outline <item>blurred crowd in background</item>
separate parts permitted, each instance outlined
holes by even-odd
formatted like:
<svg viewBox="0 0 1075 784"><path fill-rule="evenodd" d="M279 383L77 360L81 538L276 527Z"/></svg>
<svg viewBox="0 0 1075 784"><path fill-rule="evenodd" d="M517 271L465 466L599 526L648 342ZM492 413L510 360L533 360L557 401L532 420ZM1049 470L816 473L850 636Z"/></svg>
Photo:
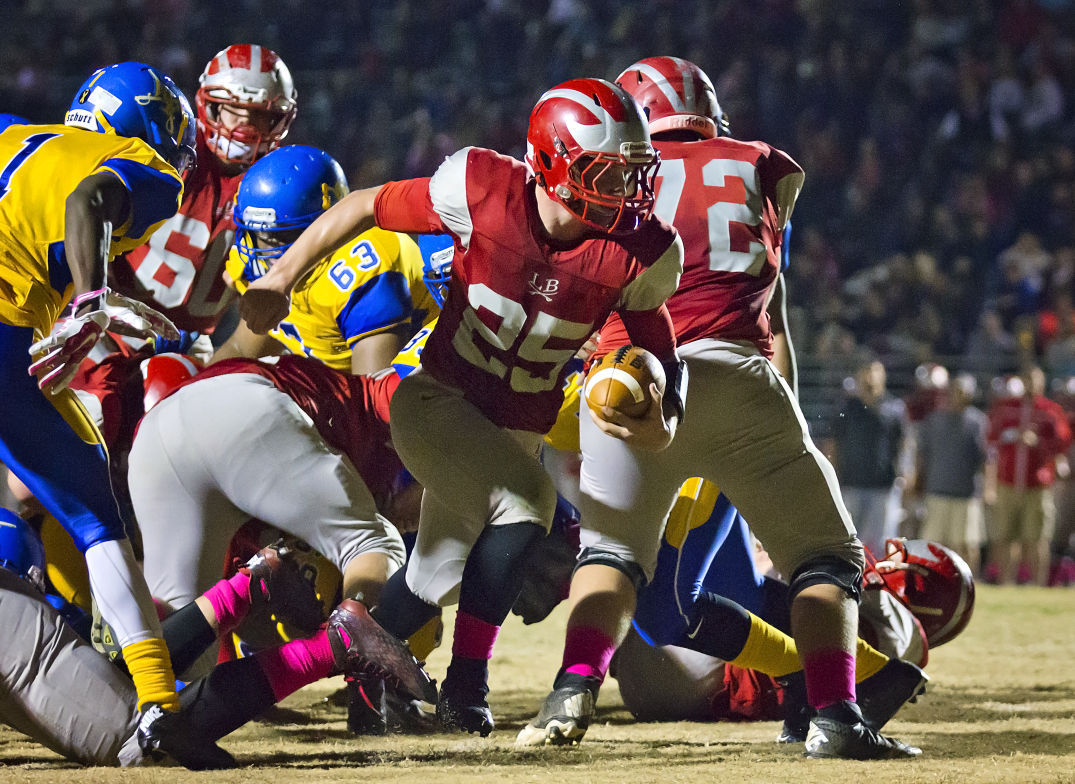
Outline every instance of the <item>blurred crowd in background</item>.
<svg viewBox="0 0 1075 784"><path fill-rule="evenodd" d="M192 96L205 60L229 43L250 41L270 46L294 73L301 108L288 140L321 146L343 163L353 188L431 173L448 152L476 143L522 158L529 109L544 89L573 76L613 77L637 58L668 53L693 60L711 76L735 137L764 140L789 152L806 170L806 183L793 219L789 288L791 329L800 358L804 409L819 440L835 446L845 408L863 389L857 371L878 362L887 370L892 397L910 401L925 390L943 390L935 366L974 385L970 401L986 413L999 399L1021 396L1030 364L1044 370L1044 393L1061 402L1075 400L1075 2L1068 0L779 0L690 2L682 0L337 0L236 0L224 4L197 0L13 0L0 30L0 109L41 122L60 121L71 94L94 67L122 60L144 60L168 72ZM915 533L919 482L901 505L902 532ZM1059 534L1053 540L1053 575L1072 544ZM897 479L908 483L916 460L902 447ZM1056 517L1062 530L1075 515L1061 502ZM982 468L996 463L999 446L986 447ZM1038 581L1034 564L1024 564L1023 581ZM1067 498L1065 471L1061 465L1059 496ZM905 441L913 445L913 404Z"/></svg>

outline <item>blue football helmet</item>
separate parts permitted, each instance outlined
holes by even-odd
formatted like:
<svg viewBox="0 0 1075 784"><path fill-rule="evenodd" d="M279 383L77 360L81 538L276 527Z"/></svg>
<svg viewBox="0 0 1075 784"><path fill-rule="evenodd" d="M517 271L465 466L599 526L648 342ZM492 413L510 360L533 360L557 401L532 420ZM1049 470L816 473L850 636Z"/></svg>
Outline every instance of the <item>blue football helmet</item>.
<svg viewBox="0 0 1075 784"><path fill-rule="evenodd" d="M259 160L246 172L239 187L232 216L237 227L236 246L244 262L244 276L249 283L264 275L273 260L280 257L303 230L331 206L341 200L349 191L343 169L334 158L320 149L303 145L288 145L275 150ZM254 237L255 232L259 239L272 242L272 247L255 248Z"/></svg>
<svg viewBox="0 0 1075 784"><path fill-rule="evenodd" d="M194 165L196 158L195 139L196 127L194 114L186 97L168 76L147 64L135 62L124 62L96 70L77 92L64 119L64 124L100 133L114 133L120 136L142 139L181 174Z"/></svg>
<svg viewBox="0 0 1075 784"><path fill-rule="evenodd" d="M43 543L27 522L5 508L0 507L0 567L9 569L30 582L44 593L45 556Z"/></svg>
<svg viewBox="0 0 1075 784"><path fill-rule="evenodd" d="M23 125L30 124L29 120L20 116L12 114L0 113L0 132L2 132L12 125Z"/></svg>
<svg viewBox="0 0 1075 784"><path fill-rule="evenodd" d="M423 281L427 289L439 307L443 308L444 300L447 294L455 248L454 243L450 235L419 235L415 237L423 260Z"/></svg>

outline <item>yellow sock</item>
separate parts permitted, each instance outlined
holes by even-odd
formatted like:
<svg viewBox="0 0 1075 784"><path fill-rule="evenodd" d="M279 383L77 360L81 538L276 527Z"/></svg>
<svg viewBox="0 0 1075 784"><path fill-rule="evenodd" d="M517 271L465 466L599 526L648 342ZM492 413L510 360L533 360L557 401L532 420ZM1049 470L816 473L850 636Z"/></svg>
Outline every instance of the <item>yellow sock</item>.
<svg viewBox="0 0 1075 784"><path fill-rule="evenodd" d="M413 655L421 661L425 661L429 656L441 643L444 629L442 618L440 614L432 618L408 639L407 643Z"/></svg>
<svg viewBox="0 0 1075 784"><path fill-rule="evenodd" d="M856 682L859 683L877 672L889 661L889 657L874 648L862 638L858 638L856 653Z"/></svg>
<svg viewBox="0 0 1075 784"><path fill-rule="evenodd" d="M801 664L794 640L788 635L764 621L750 612L751 627L747 640L740 654L730 663L739 667L756 670L774 677L779 677L801 669Z"/></svg>
<svg viewBox="0 0 1075 784"><path fill-rule="evenodd" d="M134 682L138 697L138 708L141 712L147 703L159 703L165 710L179 710L179 699L175 689L175 679L168 650L162 639L151 638L125 646L122 650L124 660Z"/></svg>

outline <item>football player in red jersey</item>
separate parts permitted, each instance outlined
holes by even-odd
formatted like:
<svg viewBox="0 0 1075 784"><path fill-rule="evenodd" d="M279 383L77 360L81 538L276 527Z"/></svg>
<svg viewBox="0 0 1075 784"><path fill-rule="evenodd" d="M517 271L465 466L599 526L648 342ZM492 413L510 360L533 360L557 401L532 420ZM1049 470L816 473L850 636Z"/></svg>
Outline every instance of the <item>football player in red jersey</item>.
<svg viewBox="0 0 1075 784"><path fill-rule="evenodd" d="M150 305L169 316L179 329L209 336L234 296L223 280L224 263L234 238L232 207L242 175L256 160L277 147L285 137L297 111L295 89L289 69L273 50L254 44L233 44L218 52L205 66L196 95L198 166L185 176L184 195L178 212L151 236L149 242L116 259L110 270L110 282L114 289Z"/></svg>
<svg viewBox="0 0 1075 784"><path fill-rule="evenodd" d="M209 587L225 568L225 553L234 534L252 517L305 541L327 558L343 575L343 596L375 604L383 582L404 563L405 551L399 532L380 512L390 500L401 465L388 443L388 408L399 377L390 370L375 376L355 376L336 371L313 358L291 355L259 361L241 358L222 361L201 372L151 408L141 420L130 451L128 480L133 508L142 525L145 573L154 598L171 611L186 604ZM203 675L211 661L204 658L190 674Z"/></svg>
<svg viewBox="0 0 1075 784"><path fill-rule="evenodd" d="M481 148L466 148L447 158L432 177L401 181L351 193L314 222L266 275L253 283L240 302L242 316L254 332L265 332L287 314L290 291L308 268L347 238L373 225L404 232L452 234L456 246L451 278L442 314L422 354L422 368L402 381L391 406L392 440L405 464L425 489L417 542L406 569L389 578L375 612L378 621L405 638L436 612L436 607L459 599L452 658L438 701L438 715L445 725L486 735L494 728L487 697L488 663L496 636L520 589L520 560L550 526L558 496L537 459L543 436L557 418L566 364L611 312L619 312L633 342L654 352L666 366L669 384L663 397L651 386L652 406L644 418L624 422L623 435L644 449L667 447L682 411L681 372L664 300L675 290L682 268L682 248L674 230L653 216L652 177L658 162L638 107L622 89L600 79L575 79L545 92L530 115L527 164Z"/></svg>
<svg viewBox="0 0 1075 784"><path fill-rule="evenodd" d="M812 443L794 395L771 361L773 338L768 310L779 282L783 234L804 180L803 170L790 156L764 143L732 140L710 81L696 65L677 58L656 57L631 65L616 80L644 109L662 161L654 212L677 227L684 244L684 273L678 289L666 303L691 377L690 417L668 449L655 453L632 449L630 443L609 437L594 417L581 416L581 518L584 529L593 529L590 546L629 557L635 575L583 562L573 580L563 666L539 713L519 734L517 746L578 743L594 716L596 693L635 606L635 586L653 573L662 525L682 483L694 475L714 481L741 512L790 583L792 631L804 665L808 700L818 711L807 739L807 755L865 758L917 755L920 751L881 736L864 724L855 700L855 609L861 588L865 555L843 502L832 467ZM688 635L699 643L728 631L698 604ZM612 348L626 341L623 326L614 317L601 329L601 344ZM604 594L593 591L596 579L584 582L587 570L607 570Z"/></svg>

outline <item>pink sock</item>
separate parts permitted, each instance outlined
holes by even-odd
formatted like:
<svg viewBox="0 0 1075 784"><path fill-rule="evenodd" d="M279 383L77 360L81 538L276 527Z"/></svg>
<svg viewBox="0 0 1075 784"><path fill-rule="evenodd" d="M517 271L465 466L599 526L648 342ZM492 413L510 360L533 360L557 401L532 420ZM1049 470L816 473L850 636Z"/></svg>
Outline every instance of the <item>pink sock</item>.
<svg viewBox="0 0 1075 784"><path fill-rule="evenodd" d="M322 629L310 638L293 640L275 648L256 653L255 657L273 690L275 701L279 702L302 687L328 676L333 670L334 660L326 629Z"/></svg>
<svg viewBox="0 0 1075 784"><path fill-rule="evenodd" d="M567 629L562 667L565 672L598 678L603 682L616 646L612 638L598 628L581 626Z"/></svg>
<svg viewBox="0 0 1075 784"><path fill-rule="evenodd" d="M491 659L493 648L499 632L500 627L488 623L466 612L458 611L456 617L452 650L453 656L465 658L485 660Z"/></svg>
<svg viewBox="0 0 1075 784"><path fill-rule="evenodd" d="M855 654L839 649L831 649L812 652L803 656L803 660L808 702L815 710L827 707L843 700L855 701L856 695L855 685L856 663Z"/></svg>
<svg viewBox="0 0 1075 784"><path fill-rule="evenodd" d="M218 636L223 636L234 630L242 621L249 610L251 601L250 594L249 576L238 572L230 578L220 580L204 594L212 607L218 623Z"/></svg>

